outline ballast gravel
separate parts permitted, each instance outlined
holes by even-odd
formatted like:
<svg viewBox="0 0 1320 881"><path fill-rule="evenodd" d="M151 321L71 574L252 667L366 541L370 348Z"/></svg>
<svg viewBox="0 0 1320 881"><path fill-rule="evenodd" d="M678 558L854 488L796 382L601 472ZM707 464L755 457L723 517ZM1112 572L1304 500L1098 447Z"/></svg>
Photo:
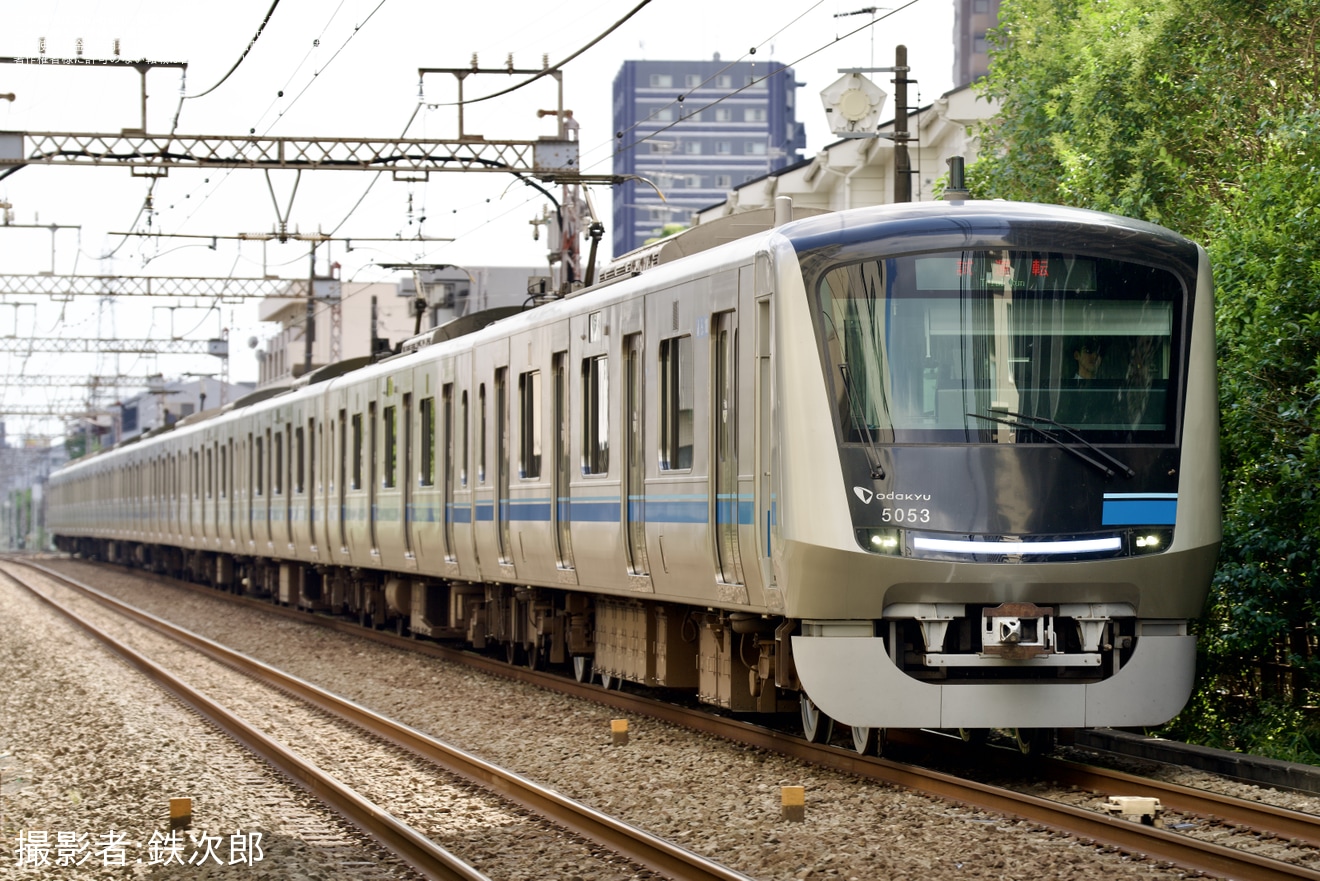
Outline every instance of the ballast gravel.
<svg viewBox="0 0 1320 881"><path fill-rule="evenodd" d="M382 853L311 798L35 598L0 577L0 875L0 879L242 879L246 881L334 881L345 877L345 867L357 867L357 879L412 879L414 873L382 862ZM170 830L170 798L191 797L193 822L189 827Z"/></svg>
<svg viewBox="0 0 1320 881"><path fill-rule="evenodd" d="M1081 842L1019 819L974 810L917 793L814 767L647 719L631 719L628 745L613 746L609 726L616 711L437 660L223 603L205 596L145 582L130 571L91 567L76 561L58 561L51 566L107 592L552 787L569 796L759 879L999 879L1184 878L1186 871ZM144 735L90 716L84 735L118 743L105 762L51 764L49 742L27 740L34 732L0 734L0 761L27 768L27 787L107 789L133 779ZM525 878L591 881L551 853L526 866ZM44 658L23 656L21 648L3 658L11 672L7 688L42 689L40 682L25 683L27 666L48 666ZM805 786L806 819L795 823L781 818L780 787ZM85 649L71 649L58 665L63 681L86 685ZM1317 799L1287 798L1294 809L1318 811ZM5 818L5 846L12 848L14 820ZM118 676L126 681L136 676L120 666ZM101 684L112 693L121 690L117 681ZM106 677L106 665L97 665L95 676ZM43 779L58 771L60 782Z"/></svg>

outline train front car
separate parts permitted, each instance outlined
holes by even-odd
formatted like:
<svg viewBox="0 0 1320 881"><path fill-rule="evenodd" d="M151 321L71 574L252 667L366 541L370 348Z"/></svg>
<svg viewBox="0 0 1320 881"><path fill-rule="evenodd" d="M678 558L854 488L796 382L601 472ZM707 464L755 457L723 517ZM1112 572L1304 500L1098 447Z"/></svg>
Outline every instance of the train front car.
<svg viewBox="0 0 1320 881"><path fill-rule="evenodd" d="M1187 623L1202 610L1220 538L1213 296L1208 262L1202 248L1160 227L1093 212L1009 203L963 202L847 212L785 226L778 248L778 494L773 539L788 615L802 622L792 644L809 733L817 708L857 732L890 727L1042 729L1162 724L1183 708L1192 688L1195 648Z"/></svg>

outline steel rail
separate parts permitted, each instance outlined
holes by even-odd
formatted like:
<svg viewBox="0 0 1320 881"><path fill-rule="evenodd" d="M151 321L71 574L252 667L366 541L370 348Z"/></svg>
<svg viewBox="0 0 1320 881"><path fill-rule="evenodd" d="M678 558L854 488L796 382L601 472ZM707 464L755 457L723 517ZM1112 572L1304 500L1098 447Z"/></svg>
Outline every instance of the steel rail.
<svg viewBox="0 0 1320 881"><path fill-rule="evenodd" d="M1058 782L1111 795L1139 795L1159 798L1164 808L1205 817L1211 817L1230 824L1278 835L1320 848L1320 816L1305 813L1116 771L1063 760L1049 759L1041 763L1041 770Z"/></svg>
<svg viewBox="0 0 1320 881"><path fill-rule="evenodd" d="M447 881L491 881L486 876L360 795L284 745L270 738L221 705L211 700L174 675L99 628L95 624L8 572L3 573L14 584L25 589L107 646L131 665L224 731L250 751L269 762L302 785L318 798L425 877Z"/></svg>
<svg viewBox="0 0 1320 881"><path fill-rule="evenodd" d="M30 562L12 560L65 583L107 607L265 683L271 683L337 717L343 718L396 746L402 747L505 797L532 812L664 876L693 881L752 881L750 877L574 800L472 754L323 689L315 685L118 600L67 575Z"/></svg>
<svg viewBox="0 0 1320 881"><path fill-rule="evenodd" d="M1134 854L1221 876L1245 881L1320 880L1320 872L1130 821L887 759L862 756L849 749L808 743L803 739L744 722L519 667L469 652L363 628L347 621L288 608L262 600L225 594L226 600L406 650L456 662L493 674L610 706L624 712L654 718L828 768L922 792L973 807L1027 819L1045 827ZM1253 803L1225 796L1214 816L1249 827L1287 834L1268 820L1273 810L1309 831L1303 840L1314 838L1318 817L1280 808L1252 813ZM161 582L216 598L216 590L160 577ZM1229 820L1225 815L1231 806L1252 820ZM1131 778L1143 785L1157 783L1140 778Z"/></svg>

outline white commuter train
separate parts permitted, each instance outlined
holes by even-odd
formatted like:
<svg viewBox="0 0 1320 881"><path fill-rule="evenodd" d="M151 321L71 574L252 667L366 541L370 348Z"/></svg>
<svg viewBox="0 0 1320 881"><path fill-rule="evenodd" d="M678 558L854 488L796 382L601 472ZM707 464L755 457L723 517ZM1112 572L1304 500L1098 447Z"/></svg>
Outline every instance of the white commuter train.
<svg viewBox="0 0 1320 881"><path fill-rule="evenodd" d="M52 478L47 520L61 550L139 565L296 605L357 615L363 622L507 651L510 661L571 663L578 676L694 690L702 701L743 712L800 710L808 737L827 737L832 719L852 727L857 748L872 751L883 728L1018 729L1026 746L1034 732L1063 728L1160 724L1180 711L1192 688L1195 648L1187 623L1202 610L1220 538L1214 326L1211 274L1202 248L1157 226L1094 212L1028 204L964 201L863 208L800 219L705 248L697 231L617 262L600 284L538 308L427 333L377 363L332 365L279 392L187 418L168 429L70 464Z"/></svg>

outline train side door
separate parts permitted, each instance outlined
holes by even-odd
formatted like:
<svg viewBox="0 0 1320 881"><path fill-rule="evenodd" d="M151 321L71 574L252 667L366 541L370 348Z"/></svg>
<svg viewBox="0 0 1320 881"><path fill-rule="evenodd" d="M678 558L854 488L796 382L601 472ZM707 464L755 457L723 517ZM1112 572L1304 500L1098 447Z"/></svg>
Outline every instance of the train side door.
<svg viewBox="0 0 1320 881"><path fill-rule="evenodd" d="M649 575L646 541L645 492L646 461L644 449L643 386L644 371L642 333L631 333L624 340L625 449L623 507L625 512L627 561L630 575Z"/></svg>
<svg viewBox="0 0 1320 881"><path fill-rule="evenodd" d="M510 461L509 448L510 444L508 366L495 367L494 376L494 437L497 448L494 453L495 463L493 513L496 528L497 558L501 565L513 565L510 534Z"/></svg>
<svg viewBox="0 0 1320 881"><path fill-rule="evenodd" d="M403 546L405 557L410 560L415 559L413 548L413 489L416 479L413 470L413 433L412 392L402 394L402 423L399 436L403 446L401 460L402 475L400 479L401 489L401 517L403 525Z"/></svg>
<svg viewBox="0 0 1320 881"><path fill-rule="evenodd" d="M558 351L552 355L553 459L552 515L554 519L555 548L558 568L562 570L574 569L571 536L571 486L572 474L570 453L571 427L569 404L568 351Z"/></svg>
<svg viewBox="0 0 1320 881"><path fill-rule="evenodd" d="M335 452L335 459L338 463L338 488L335 492L335 506L338 510L337 518L339 525L339 553L348 553L348 514L346 510L348 498L348 413L347 408L340 407L339 412L339 445ZM331 436L330 445L334 447L334 437Z"/></svg>
<svg viewBox="0 0 1320 881"><path fill-rule="evenodd" d="M737 406L738 377L737 364L737 321L735 311L715 313L712 319L713 366L711 399L714 448L712 467L715 501L715 541L717 569L720 581L727 584L743 584L743 574L739 548L739 510Z"/></svg>
<svg viewBox="0 0 1320 881"><path fill-rule="evenodd" d="M368 401L367 424L368 442L367 446L366 503L365 515L367 520L369 545L372 556L379 556L379 545L377 533L376 512L379 487L378 473L379 465L377 406L377 401Z"/></svg>
<svg viewBox="0 0 1320 881"><path fill-rule="evenodd" d="M298 469L301 490L305 495L306 506L305 521L306 540L309 552L313 556L317 555L318 545L316 532L318 481L317 463L318 425L315 415L308 415L305 429L301 428L298 445L299 458Z"/></svg>
<svg viewBox="0 0 1320 881"><path fill-rule="evenodd" d="M455 520L455 486L457 481L456 462L458 446L455 434L456 426L455 414L454 383L450 381L442 384L441 407L441 441L443 451L441 465L444 554L446 561L453 563L457 562L454 524Z"/></svg>
<svg viewBox="0 0 1320 881"><path fill-rule="evenodd" d="M776 507L774 495L774 457L777 453L773 441L774 437L772 337L773 325L772 298L767 294L756 301L755 403L756 436L754 493L755 497L757 558L763 584L768 590L776 587L771 552L771 534L775 519Z"/></svg>

